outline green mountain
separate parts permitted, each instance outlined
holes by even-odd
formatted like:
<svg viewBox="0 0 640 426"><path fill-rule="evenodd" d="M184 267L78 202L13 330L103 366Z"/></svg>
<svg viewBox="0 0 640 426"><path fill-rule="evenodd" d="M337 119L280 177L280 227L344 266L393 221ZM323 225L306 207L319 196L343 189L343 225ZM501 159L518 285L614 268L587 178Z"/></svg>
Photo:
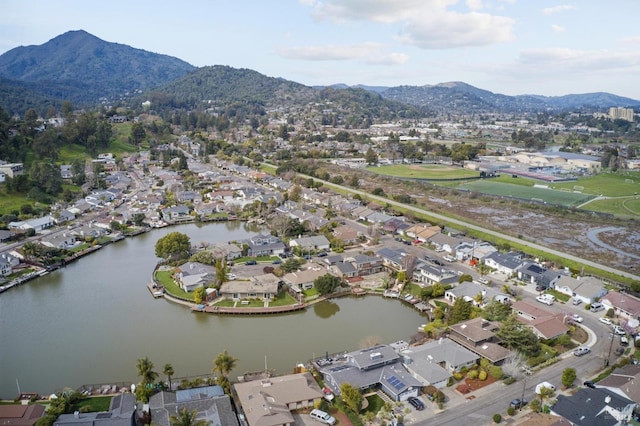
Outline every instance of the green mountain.
<svg viewBox="0 0 640 426"><path fill-rule="evenodd" d="M106 42L82 30L67 32L41 45L17 47L0 56L0 77L4 78L0 83L0 91L11 92L10 86L18 87L22 84L50 99L70 100L75 104L89 105L98 103L98 99L119 97L135 91L157 86L176 79L196 68L179 59L134 48L121 44ZM3 106L16 113L17 106L26 102L10 97Z"/></svg>

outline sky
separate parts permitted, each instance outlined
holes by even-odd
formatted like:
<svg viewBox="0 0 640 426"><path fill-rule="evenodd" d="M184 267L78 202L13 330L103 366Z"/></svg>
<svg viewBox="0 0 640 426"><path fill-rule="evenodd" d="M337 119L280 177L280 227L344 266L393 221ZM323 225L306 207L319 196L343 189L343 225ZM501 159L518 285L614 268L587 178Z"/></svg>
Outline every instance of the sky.
<svg viewBox="0 0 640 426"><path fill-rule="evenodd" d="M251 69L271 77L279 77L307 85L360 84L371 86L430 85L459 80L482 89L507 95L534 94L550 96L584 93L605 92L640 100L640 0L619 0L612 2L597 0L188 0L181 2L138 0L2 0L0 19L0 54L19 46L38 45L68 31L82 29L104 40L179 58L197 67L219 65Z"/></svg>

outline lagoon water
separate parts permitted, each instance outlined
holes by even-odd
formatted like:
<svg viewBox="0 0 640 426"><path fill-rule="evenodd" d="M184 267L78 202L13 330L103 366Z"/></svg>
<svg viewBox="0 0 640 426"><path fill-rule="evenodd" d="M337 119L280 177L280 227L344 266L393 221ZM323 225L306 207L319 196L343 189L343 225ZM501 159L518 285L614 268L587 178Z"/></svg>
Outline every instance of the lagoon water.
<svg viewBox="0 0 640 426"><path fill-rule="evenodd" d="M398 301L375 296L338 299L318 304L307 310L279 316L218 316L191 312L189 308L151 297L146 285L156 262L154 247L157 240L169 232L178 231L189 235L193 244L244 239L258 231L239 221L202 225L193 224L156 230L112 244L63 268L0 295L0 399L13 399L19 391L48 394L66 387L76 388L83 384L137 382L135 366L137 358L148 356L160 373L164 364L171 363L175 371L174 381L184 377L211 373L215 355L225 350L238 359L232 377L267 367L281 374L290 373L296 364L331 353L355 350L370 337L385 343L408 338L424 320L418 312Z"/></svg>

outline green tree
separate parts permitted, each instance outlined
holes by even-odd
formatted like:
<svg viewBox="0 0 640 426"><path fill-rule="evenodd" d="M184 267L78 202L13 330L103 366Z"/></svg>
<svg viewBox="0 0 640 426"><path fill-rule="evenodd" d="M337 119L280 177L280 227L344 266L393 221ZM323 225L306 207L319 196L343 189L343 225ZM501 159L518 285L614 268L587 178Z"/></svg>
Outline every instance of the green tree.
<svg viewBox="0 0 640 426"><path fill-rule="evenodd" d="M482 315L485 318L490 321L502 321L506 319L510 315L512 310L510 305L502 303L496 300L493 300L487 304L483 310Z"/></svg>
<svg viewBox="0 0 640 426"><path fill-rule="evenodd" d="M136 397L140 400L146 403L154 391L153 384L158 377L158 373L154 369L154 364L146 357L137 360L136 368L137 374L141 380L136 388Z"/></svg>
<svg viewBox="0 0 640 426"><path fill-rule="evenodd" d="M174 374L174 370L171 364L168 363L164 365L163 370L163 375L164 373L167 377L169 384L169 389L171 392L172 388L171 378Z"/></svg>
<svg viewBox="0 0 640 426"><path fill-rule="evenodd" d="M436 282L431 286L432 288L432 292L431 297L436 298L440 297L444 295L446 290L445 289L444 285L438 282Z"/></svg>
<svg viewBox="0 0 640 426"><path fill-rule="evenodd" d="M460 276L458 280L459 283L466 282L468 281L469 282L473 281L473 277L471 275L467 274L464 274Z"/></svg>
<svg viewBox="0 0 640 426"><path fill-rule="evenodd" d="M314 281L314 285L317 290L319 294L324 295L328 294L332 292L339 287L341 282L339 278L333 275L329 274L324 275L319 277Z"/></svg>
<svg viewBox="0 0 640 426"><path fill-rule="evenodd" d="M540 400L540 409L542 410L544 406L544 402L547 398L551 397L554 393L554 389L548 387L542 386L539 391L538 396Z"/></svg>
<svg viewBox="0 0 640 426"><path fill-rule="evenodd" d="M504 320L496 334L510 350L517 350L528 356L536 356L540 351L538 339L532 330L519 322L514 314L512 314Z"/></svg>
<svg viewBox="0 0 640 426"><path fill-rule="evenodd" d="M218 374L228 378L229 374L235 367L238 360L239 359L235 358L228 354L227 349L225 351L217 355L213 362L214 366L213 371L214 374Z"/></svg>
<svg viewBox="0 0 640 426"><path fill-rule="evenodd" d="M198 287L194 292L194 301L196 304L200 304L205 300L206 294L206 288L204 287Z"/></svg>
<svg viewBox="0 0 640 426"><path fill-rule="evenodd" d="M170 426L206 426L207 422L204 420L197 420L197 410L189 410L186 408L181 409L177 415L170 416Z"/></svg>
<svg viewBox="0 0 640 426"><path fill-rule="evenodd" d="M191 247L190 240L187 235L177 232L171 232L158 240L155 245L155 252L156 256L165 259L174 258L185 258L189 255Z"/></svg>
<svg viewBox="0 0 640 426"><path fill-rule="evenodd" d="M471 317L472 309L472 304L469 302L467 302L460 297L458 297L455 302L449 313L448 323L450 325L467 320Z"/></svg>
<svg viewBox="0 0 640 426"><path fill-rule="evenodd" d="M378 163L378 155L370 146L365 155L365 159L368 165L374 165Z"/></svg>
<svg viewBox="0 0 640 426"><path fill-rule="evenodd" d="M359 390L348 383L343 383L340 387L341 392L341 396L346 405L355 413L358 414L362 406L363 398L362 394Z"/></svg>
<svg viewBox="0 0 640 426"><path fill-rule="evenodd" d="M562 383L565 388L568 388L572 386L577 376L575 368L566 368L563 370L562 377Z"/></svg>
<svg viewBox="0 0 640 426"><path fill-rule="evenodd" d="M229 268L227 264L225 257L217 257L214 263L215 271L215 275L218 289L228 278Z"/></svg>
<svg viewBox="0 0 640 426"><path fill-rule="evenodd" d="M132 145L139 145L146 137L146 132L142 123L138 122L132 124L130 137Z"/></svg>

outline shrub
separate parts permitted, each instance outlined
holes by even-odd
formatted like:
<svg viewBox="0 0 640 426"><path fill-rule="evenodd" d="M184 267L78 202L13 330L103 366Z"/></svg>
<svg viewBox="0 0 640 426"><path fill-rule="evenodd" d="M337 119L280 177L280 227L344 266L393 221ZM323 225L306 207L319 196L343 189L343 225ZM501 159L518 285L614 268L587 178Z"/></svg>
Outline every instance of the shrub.
<svg viewBox="0 0 640 426"><path fill-rule="evenodd" d="M515 408L511 406L510 406L507 411L507 412L509 416L513 416L515 412Z"/></svg>
<svg viewBox="0 0 640 426"><path fill-rule="evenodd" d="M458 381L462 380L463 376L464 375L460 372L454 372L453 375L452 375L455 380Z"/></svg>
<svg viewBox="0 0 640 426"><path fill-rule="evenodd" d="M472 370L467 373L467 377L470 379L474 379L478 378L478 374L479 374L477 370Z"/></svg>
<svg viewBox="0 0 640 426"><path fill-rule="evenodd" d="M490 365L488 368L488 372L490 376L496 379L499 379L503 377L503 372L500 366Z"/></svg>
<svg viewBox="0 0 640 426"><path fill-rule="evenodd" d="M606 317L611 318L615 317L614 316L614 310L613 308L609 308L606 313Z"/></svg>
<svg viewBox="0 0 640 426"><path fill-rule="evenodd" d="M486 380L488 375L486 371L485 370L481 370L478 375L478 379L482 381L484 381Z"/></svg>
<svg viewBox="0 0 640 426"><path fill-rule="evenodd" d="M501 415L498 413L497 413L493 415L493 420L495 424L501 423L502 419Z"/></svg>
<svg viewBox="0 0 640 426"><path fill-rule="evenodd" d="M515 382L517 380L513 377L508 377L502 382L506 385L509 385Z"/></svg>

